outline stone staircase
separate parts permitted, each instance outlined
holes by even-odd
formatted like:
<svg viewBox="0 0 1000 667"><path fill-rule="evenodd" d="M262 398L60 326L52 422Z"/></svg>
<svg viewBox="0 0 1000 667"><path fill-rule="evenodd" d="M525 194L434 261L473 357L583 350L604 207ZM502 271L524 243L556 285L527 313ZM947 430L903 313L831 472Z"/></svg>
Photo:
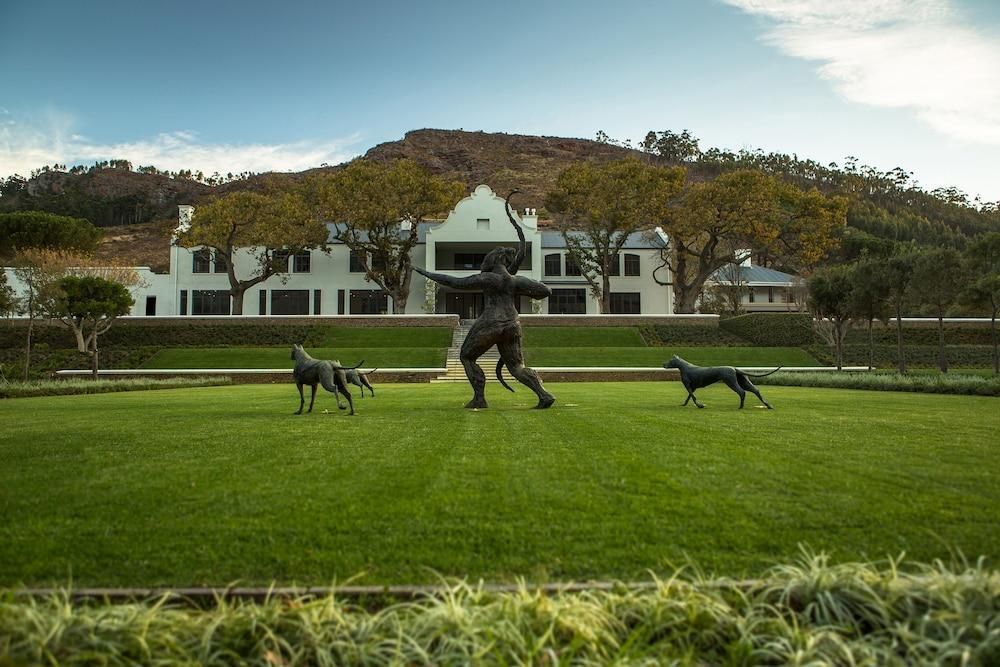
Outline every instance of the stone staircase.
<svg viewBox="0 0 1000 667"><path fill-rule="evenodd" d="M474 320L460 320L459 325L453 331L453 339L446 358L446 373L430 381L432 382L467 382L467 378L459 356L461 347L469 331ZM495 373L495 367L500 358L498 349L494 345L476 361L486 374L487 382L496 382Z"/></svg>

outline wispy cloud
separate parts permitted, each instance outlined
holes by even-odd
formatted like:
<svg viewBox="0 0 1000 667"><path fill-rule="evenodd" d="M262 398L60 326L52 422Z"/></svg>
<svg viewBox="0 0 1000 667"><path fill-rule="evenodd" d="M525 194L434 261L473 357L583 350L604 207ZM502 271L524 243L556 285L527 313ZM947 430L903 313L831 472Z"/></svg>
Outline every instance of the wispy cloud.
<svg viewBox="0 0 1000 667"><path fill-rule="evenodd" d="M210 175L214 172L227 173L281 171L297 171L325 164L336 164L357 156L357 151L351 149L359 140L358 136L326 141L267 144L220 144L200 141L197 134L186 131L167 132L135 141L106 144L92 141L74 131L74 121L69 114L50 111L28 120L16 119L9 113L0 115L0 177L16 173L28 175L32 169L55 163L71 165L110 159L128 159L134 166L149 165L171 171L189 169Z"/></svg>
<svg viewBox="0 0 1000 667"><path fill-rule="evenodd" d="M1000 28L992 35L970 24L951 0L721 0L750 14L765 17L774 23L765 34L765 39L788 55L821 63L817 71L847 100L868 105L910 109L934 129L952 137L976 144L1000 144Z"/></svg>

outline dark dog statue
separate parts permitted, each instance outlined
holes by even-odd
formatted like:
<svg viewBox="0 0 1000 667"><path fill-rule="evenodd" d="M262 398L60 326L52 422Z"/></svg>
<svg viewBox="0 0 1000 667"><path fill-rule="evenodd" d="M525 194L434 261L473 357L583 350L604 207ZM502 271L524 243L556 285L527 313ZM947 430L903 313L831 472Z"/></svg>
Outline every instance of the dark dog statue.
<svg viewBox="0 0 1000 667"><path fill-rule="evenodd" d="M360 390L361 397L364 398L365 394L364 390L366 386L371 393L372 398L375 395L373 387L369 380L368 375L375 372L377 368L365 372L355 369L345 369L346 378L348 383L358 386Z"/></svg>
<svg viewBox="0 0 1000 667"><path fill-rule="evenodd" d="M680 370L681 380L688 393L684 406L692 399L698 408L706 407L698 402L694 394L695 390L705 387L720 381L724 383L740 396L740 410L744 407L745 394L748 391L756 395L761 402L769 409L774 409L761 395L759 391L748 378L753 377L764 377L780 370L781 366L767 373L754 375L729 366L711 367L700 367L690 363L674 355L669 362L663 364L663 368Z"/></svg>
<svg viewBox="0 0 1000 667"><path fill-rule="evenodd" d="M291 359L296 362L293 371L293 375L300 397L300 405L298 411L294 414L301 414L304 404L303 385L309 385L312 390L308 412L312 412L317 390L317 385L321 384L328 391L334 394L338 404L338 408L342 410L348 408L340 400L338 392L346 398L350 408L350 415L354 415L353 400L347 389L348 382L347 371L353 371L361 365L363 361L354 367L346 368L342 366L335 360L316 360L306 353L300 344L294 344L291 353Z"/></svg>

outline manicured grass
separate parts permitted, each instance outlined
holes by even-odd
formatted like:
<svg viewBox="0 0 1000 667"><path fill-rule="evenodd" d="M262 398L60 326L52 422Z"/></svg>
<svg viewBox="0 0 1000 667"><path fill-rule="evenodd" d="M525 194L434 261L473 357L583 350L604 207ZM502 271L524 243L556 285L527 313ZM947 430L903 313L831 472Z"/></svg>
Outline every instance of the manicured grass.
<svg viewBox="0 0 1000 667"><path fill-rule="evenodd" d="M290 348L251 348L230 347L226 348L173 348L159 351L143 364L142 368L170 369L187 368L292 368L294 364L290 357ZM445 365L446 349L425 347L393 348L385 347L339 348L306 348L311 356L322 359L337 359L344 365L353 366L363 359L367 368L375 367L386 368L440 368Z"/></svg>
<svg viewBox="0 0 1000 667"><path fill-rule="evenodd" d="M525 326L523 330L525 347L647 347L637 327L545 327Z"/></svg>
<svg viewBox="0 0 1000 667"><path fill-rule="evenodd" d="M737 397L720 385L699 392L708 409L682 408L683 389L675 382L548 384L558 401L550 411L532 411L533 396L521 386L514 395L489 386L490 410L463 410L470 391L465 385L379 385L377 398L355 399L359 415L346 417L324 393L312 415L294 416L298 400L293 386L258 385L0 401L0 437L0 585L184 585L268 582L326 584L360 574L359 583L433 582L441 574L493 580L644 579L691 559L706 571L735 576L760 574L768 565L796 558L800 542L840 559L875 559L904 552L925 563L958 549L969 557L1000 557L1000 466L996 438L1000 421L995 398L776 387L762 390L777 409L737 408Z"/></svg>
<svg viewBox="0 0 1000 667"><path fill-rule="evenodd" d="M540 367L592 366L659 367L675 354L697 365L723 365L757 367L762 366L816 366L821 365L802 349L791 347L766 348L760 347L652 347L648 348L628 347L532 347L526 344L525 358L528 365Z"/></svg>

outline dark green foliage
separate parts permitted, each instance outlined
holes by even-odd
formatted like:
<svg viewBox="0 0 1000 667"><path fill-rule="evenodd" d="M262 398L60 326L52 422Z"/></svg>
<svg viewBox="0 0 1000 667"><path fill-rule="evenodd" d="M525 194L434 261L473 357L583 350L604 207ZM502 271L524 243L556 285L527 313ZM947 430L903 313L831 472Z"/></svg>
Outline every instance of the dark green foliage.
<svg viewBox="0 0 1000 667"><path fill-rule="evenodd" d="M53 332L61 333L63 339L59 348L54 349L45 343L40 343L32 349L32 360L29 377L34 378L45 378L51 376L57 370L90 368L91 360L89 355L68 348L72 338L71 332L66 328L58 329L52 328ZM151 346L138 348L110 348L101 350L101 367L109 369L126 369L141 368L159 349ZM0 362L7 377L23 377L24 367L24 346L12 348L0 348Z"/></svg>
<svg viewBox="0 0 1000 667"><path fill-rule="evenodd" d="M128 314L134 301L127 288L119 283L94 276L67 276L57 281L62 294L58 307L58 315L78 320L96 320L119 317Z"/></svg>
<svg viewBox="0 0 1000 667"><path fill-rule="evenodd" d="M0 257L11 257L15 250L29 248L42 248L93 251L102 233L86 219L62 216L40 211L25 211L12 213L0 213Z"/></svg>
<svg viewBox="0 0 1000 667"><path fill-rule="evenodd" d="M99 394L160 389L173 389L228 385L232 383L229 377L178 378L156 379L147 378L110 380L85 380L77 379L0 383L0 399L89 394Z"/></svg>
<svg viewBox="0 0 1000 667"><path fill-rule="evenodd" d="M989 368L992 363L992 349L987 345L947 345L947 353L950 365L959 368ZM933 368L938 366L938 348L934 345L912 345L908 340L904 350L907 365L916 368ZM874 349L874 366L878 368L898 367L897 347L893 344L875 344ZM844 344L844 364L848 366L866 366L868 362L868 348L866 344ZM833 363L831 351L826 347L818 345L807 348L810 353L825 364ZM905 329L907 338L913 330Z"/></svg>
<svg viewBox="0 0 1000 667"><path fill-rule="evenodd" d="M991 340L989 325L970 326L948 325L944 330L949 345L989 345ZM908 326L904 325L904 333L906 344L910 346L932 346L937 344L938 332L935 327L921 326ZM896 331L893 324L880 326L876 323L873 331L874 343L884 345L896 345ZM866 343L867 333L862 329L851 329L846 338L846 343L861 345Z"/></svg>
<svg viewBox="0 0 1000 667"><path fill-rule="evenodd" d="M918 374L874 373L865 371L833 373L829 372L782 372L755 380L759 384L806 387L815 387L885 391L894 391L989 396L1000 396L1000 378L986 378L975 375Z"/></svg>
<svg viewBox="0 0 1000 667"><path fill-rule="evenodd" d="M753 313L720 321L720 328L733 335L751 342L756 345L781 347L786 346L808 346L819 342L813 329L810 316L804 313Z"/></svg>
<svg viewBox="0 0 1000 667"><path fill-rule="evenodd" d="M745 346L748 341L730 331L719 326L693 325L644 325L639 328L641 334L647 345L659 347L666 346L689 346L696 345L719 346Z"/></svg>
<svg viewBox="0 0 1000 667"><path fill-rule="evenodd" d="M425 347L448 348L451 341L451 329L446 327L340 327L322 324L310 325L269 323L246 323L236 320L207 325L146 323L132 320L118 322L116 326L102 336L102 344L107 347L132 348L147 346L168 347L208 347L212 346L289 347L296 341L307 347ZM63 327L47 326L36 328L35 339L56 348L73 346L72 338ZM0 327L0 348L16 347L22 344L23 332L20 327Z"/></svg>

